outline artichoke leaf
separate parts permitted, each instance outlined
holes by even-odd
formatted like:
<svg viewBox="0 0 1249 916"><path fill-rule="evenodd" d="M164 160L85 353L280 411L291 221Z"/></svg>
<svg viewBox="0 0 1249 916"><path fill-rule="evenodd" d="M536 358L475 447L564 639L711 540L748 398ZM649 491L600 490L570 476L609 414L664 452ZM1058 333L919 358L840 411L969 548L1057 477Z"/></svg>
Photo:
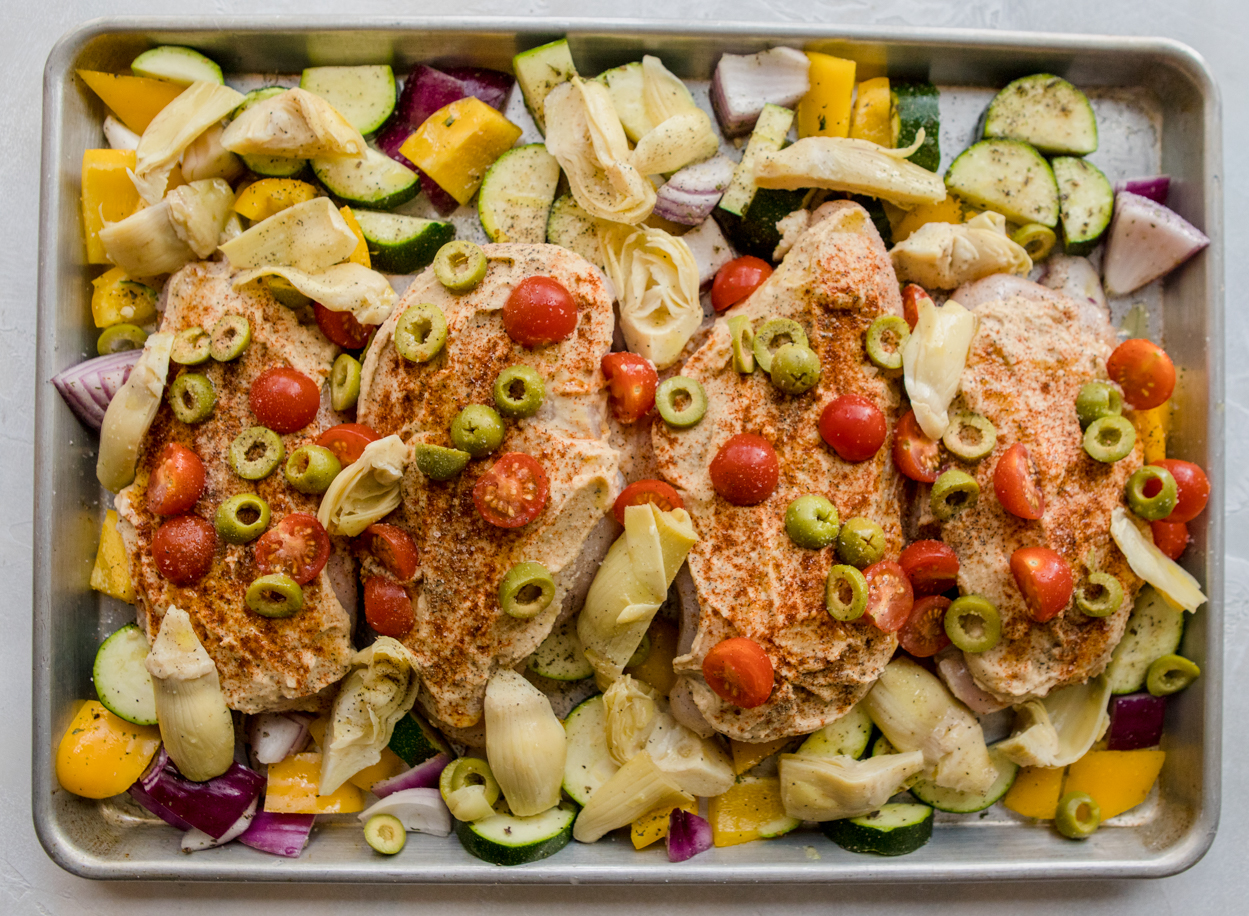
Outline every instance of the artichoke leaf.
<svg viewBox="0 0 1249 916"><path fill-rule="evenodd" d="M107 224L98 233L110 261L132 276L154 276L175 271L196 259L196 254L183 239L173 221L170 202L166 199L152 206L146 207L121 220Z"/></svg>
<svg viewBox="0 0 1249 916"><path fill-rule="evenodd" d="M329 157L365 158L367 149L363 136L323 98L300 88L292 88L251 106L237 116L223 132L221 143L226 149L239 154L258 154L298 159Z"/></svg>
<svg viewBox="0 0 1249 916"><path fill-rule="evenodd" d="M488 801L485 786L473 784L464 786L450 793L445 800L447 806L452 816L458 821L471 822L492 816L496 813Z"/></svg>
<svg viewBox="0 0 1249 916"><path fill-rule="evenodd" d="M110 402L102 422L96 472L99 481L108 491L117 492L134 480L139 448L159 408L164 390L174 335L169 332L158 332L150 336L145 343L143 352L126 381Z"/></svg>
<svg viewBox="0 0 1249 916"><path fill-rule="evenodd" d="M694 797L682 791L675 780L659 769L646 751L642 751L632 758L595 791L579 814L574 825L573 836L580 842L593 843L610 831L630 824L638 818L661 807L676 807L694 803Z"/></svg>
<svg viewBox="0 0 1249 916"><path fill-rule="evenodd" d="M1072 685L1055 690L1042 700L1031 699L1015 709L1017 715L1014 733L995 747L1011 761L1023 766L1065 767L1080 759L1104 733L1109 724L1108 706L1110 695L1110 683L1104 674L1083 684Z"/></svg>
<svg viewBox="0 0 1249 916"><path fill-rule="evenodd" d="M673 172L687 165L710 157L718 150L719 140L707 114L698 108L684 83L668 70L656 56L645 55L642 62L643 104L651 128L639 138L631 160L636 169L644 175Z"/></svg>
<svg viewBox="0 0 1249 916"><path fill-rule="evenodd" d="M183 155L181 169L184 178L189 182L210 178L221 178L231 183L245 172L245 168L239 157L221 145L221 138L225 127L219 122L211 126L189 145Z"/></svg>
<svg viewBox="0 0 1249 916"><path fill-rule="evenodd" d="M1032 269L1032 262L1025 249L1007 236L1005 217L987 210L963 224L932 222L925 224L892 249L890 255L899 280L915 282L928 289L951 289L996 273L1025 275Z"/></svg>
<svg viewBox="0 0 1249 916"><path fill-rule="evenodd" d="M651 724L644 749L658 768L669 776L687 793L696 797L714 797L726 791L733 785L735 778L732 765L727 755L714 738L704 738L680 723L666 710L658 713Z"/></svg>
<svg viewBox="0 0 1249 916"><path fill-rule="evenodd" d="M939 308L928 299L920 299L918 321L903 349L904 384L917 420L926 436L939 440L949 426L948 408L956 395L972 341L978 327L977 316L952 299Z"/></svg>
<svg viewBox="0 0 1249 916"><path fill-rule="evenodd" d="M317 517L329 534L353 537L397 508L401 500L401 483L409 456L409 447L396 435L391 435L367 444L359 458L336 476L322 498Z"/></svg>
<svg viewBox="0 0 1249 916"><path fill-rule="evenodd" d="M388 280L380 273L353 262L344 262L314 273L278 265L267 265L242 271L233 277L232 286L238 288L263 276L276 275L284 278L301 293L330 310L350 312L361 324L374 325L383 323L392 312L397 297Z"/></svg>
<svg viewBox="0 0 1249 916"><path fill-rule="evenodd" d="M195 181L170 191L163 203L168 206L172 226L178 237L201 259L207 258L215 252L228 218L231 214L235 196L230 184L222 178L216 177Z"/></svg>
<svg viewBox="0 0 1249 916"><path fill-rule="evenodd" d="M221 250L227 257L233 271L261 267L284 266L310 273L317 273L348 259L358 244L358 239L329 198L320 197L293 205L255 224L236 238L222 245Z"/></svg>
<svg viewBox="0 0 1249 916"><path fill-rule="evenodd" d="M925 768L925 756L919 749L907 752L882 755L861 760L842 755L826 757L797 754L781 754L779 761L779 774L782 803L787 815L803 820L824 821L860 816L880 808L893 795L900 791L908 778Z"/></svg>
<svg viewBox="0 0 1249 916"><path fill-rule="evenodd" d="M194 82L156 115L140 138L136 151L136 166L131 178L142 200L149 205L155 205L165 196L169 175L181 156L203 133L225 117L243 101L243 94L223 85L206 81Z"/></svg>
<svg viewBox="0 0 1249 916"><path fill-rule="evenodd" d="M1128 561L1130 567L1136 575L1155 587L1172 605L1194 613L1207 599L1195 578L1163 553L1150 539L1145 536L1122 507L1116 507L1112 512L1111 536Z"/></svg>
<svg viewBox="0 0 1249 916"><path fill-rule="evenodd" d="M488 682L484 702L484 713L487 755L495 777L512 813L522 817L539 814L559 804L567 751L566 735L546 696L521 675L505 668L495 673Z"/></svg>

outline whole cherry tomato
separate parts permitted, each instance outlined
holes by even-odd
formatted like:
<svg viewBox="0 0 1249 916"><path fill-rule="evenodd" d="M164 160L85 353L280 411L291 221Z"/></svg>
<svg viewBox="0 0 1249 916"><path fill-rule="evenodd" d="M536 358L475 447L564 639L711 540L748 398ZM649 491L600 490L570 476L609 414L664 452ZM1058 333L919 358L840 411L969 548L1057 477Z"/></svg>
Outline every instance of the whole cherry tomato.
<svg viewBox="0 0 1249 916"><path fill-rule="evenodd" d="M1107 361L1107 371L1110 378L1122 387L1125 401L1136 409L1148 409L1161 405L1172 395L1176 381L1176 372L1172 361L1162 349L1148 340L1132 339L1119 344Z"/></svg>
<svg viewBox="0 0 1249 916"><path fill-rule="evenodd" d="M314 311L316 323L326 338L344 349L355 350L364 348L374 327L361 324L350 311L339 311L329 309L319 303L314 303Z"/></svg>
<svg viewBox="0 0 1249 916"><path fill-rule="evenodd" d="M860 395L846 394L836 398L823 409L819 422L821 437L842 459L851 462L861 462L874 456L882 446L887 435L886 421L882 412L872 401Z"/></svg>
<svg viewBox="0 0 1249 916"><path fill-rule="evenodd" d="M513 452L502 454L495 463L478 481L473 492L474 503L481 517L490 524L504 528L518 528L534 520L546 505L549 494L549 480L541 464L529 455Z"/></svg>
<svg viewBox="0 0 1249 916"><path fill-rule="evenodd" d="M913 480L926 483L936 482L940 465L940 447L937 441L929 438L923 433L913 411L909 411L898 423L895 429L892 453L895 464L904 475Z"/></svg>
<svg viewBox="0 0 1249 916"><path fill-rule="evenodd" d="M216 550L216 534L214 526L207 520L195 515L183 515L165 521L157 530L153 537L151 549L154 562L161 575L180 586L190 585L203 577L210 570Z"/></svg>
<svg viewBox="0 0 1249 916"><path fill-rule="evenodd" d="M932 595L919 598L914 604L910 614L898 633L899 643L905 651L916 657L925 658L935 655L951 643L944 626L944 619L946 611L952 603L950 599L941 595Z"/></svg>
<svg viewBox="0 0 1249 916"><path fill-rule="evenodd" d="M767 702L773 689L774 668L764 649L754 641L744 637L735 637L718 642L705 656L702 666L703 673L709 687L719 696L726 701L743 708L755 708Z"/></svg>
<svg viewBox="0 0 1249 916"><path fill-rule="evenodd" d="M932 299L923 288L913 283L909 283L902 289L903 316L912 332L918 322L920 302L926 301L933 305Z"/></svg>
<svg viewBox="0 0 1249 916"><path fill-rule="evenodd" d="M1162 553L1172 560L1178 560L1186 548L1189 540L1189 534L1187 524L1183 522L1173 522L1169 519L1151 522L1150 525L1154 543Z"/></svg>
<svg viewBox="0 0 1249 916"><path fill-rule="evenodd" d="M601 363L602 372L607 379L610 405L617 420L622 423L633 423L647 414L655 405L655 395L658 384L658 374L653 364L644 357L628 352L614 352L603 357Z"/></svg>
<svg viewBox="0 0 1249 916"><path fill-rule="evenodd" d="M508 336L514 341L524 346L531 347L561 341L569 337L575 329L578 315L575 301L566 288L553 278L545 276L531 276L520 282L512 291L502 309L502 321Z"/></svg>
<svg viewBox="0 0 1249 916"><path fill-rule="evenodd" d="M759 258L751 256L743 256L729 262L720 268L714 279L711 292L712 305L716 312L722 312L749 297L773 272L771 265Z"/></svg>
<svg viewBox="0 0 1249 916"><path fill-rule="evenodd" d="M763 502L775 491L779 478L779 463L775 450L765 438L749 433L740 433L730 438L718 451L711 462L709 470L713 487L720 496L733 505L748 506Z"/></svg>
<svg viewBox="0 0 1249 916"><path fill-rule="evenodd" d="M397 526L385 523L374 523L363 531L363 538L370 552L399 580L410 580L416 575L419 559L419 553L412 538L407 531Z"/></svg>
<svg viewBox="0 0 1249 916"><path fill-rule="evenodd" d="M411 601L405 589L401 584L383 576L372 576L365 581L364 590L365 616L370 627L381 635L396 638L406 635L411 629L414 623L414 613Z"/></svg>
<svg viewBox="0 0 1249 916"><path fill-rule="evenodd" d="M1165 521L1175 523L1186 523L1191 521L1203 511L1207 505L1211 490L1208 478L1204 472L1197 464L1177 459L1164 459L1153 463L1170 472L1177 484L1177 501L1175 507ZM1155 480L1150 480L1144 488L1146 497L1155 495L1162 485Z"/></svg>
<svg viewBox="0 0 1249 916"><path fill-rule="evenodd" d="M1034 620L1042 623L1052 619L1062 612L1070 601L1074 586L1071 565L1056 551L1042 547L1026 547L1015 550L1010 559L1010 567L1016 583L1024 597L1030 613Z"/></svg>
<svg viewBox="0 0 1249 916"><path fill-rule="evenodd" d="M149 478L147 493L147 507L153 513L166 516L180 515L192 509L202 493L205 483L205 469L202 461L194 451L178 443L169 443L161 451L157 463Z"/></svg>
<svg viewBox="0 0 1249 916"><path fill-rule="evenodd" d="M344 467L358 460L368 444L380 439L380 435L367 425L356 423L343 423L329 428L317 438L316 444L332 451Z"/></svg>
<svg viewBox="0 0 1249 916"><path fill-rule="evenodd" d="M683 501L675 489L664 481L652 479L646 479L629 484L615 501L613 511L616 520L623 526L625 519L625 510L628 506L654 504L663 512L684 507Z"/></svg>
<svg viewBox="0 0 1249 916"><path fill-rule="evenodd" d="M863 572L868 584L868 600L864 615L873 622L877 628L885 632L897 632L907 621L914 603L913 587L898 562L884 560L867 567Z"/></svg>
<svg viewBox="0 0 1249 916"><path fill-rule="evenodd" d="M1030 520L1040 519L1044 512L1044 500L1037 474L1026 446L1021 443L1015 443L1009 447L999 460L994 472L994 489L997 499L1004 509L1018 517Z"/></svg>
<svg viewBox="0 0 1249 916"><path fill-rule="evenodd" d="M917 595L924 596L939 594L948 590L956 585L959 568L959 560L953 549L941 541L933 540L918 540L903 549L898 561Z"/></svg>
<svg viewBox="0 0 1249 916"><path fill-rule="evenodd" d="M263 426L280 433L292 433L304 427L314 419L320 405L320 388L311 378L292 368L286 367L274 367L266 370L253 382L249 392L249 404L252 411Z"/></svg>
<svg viewBox="0 0 1249 916"><path fill-rule="evenodd" d="M301 585L308 583L320 573L329 558L331 546L328 534L315 516L305 513L290 513L261 536L255 545L255 562L263 573L284 573Z"/></svg>

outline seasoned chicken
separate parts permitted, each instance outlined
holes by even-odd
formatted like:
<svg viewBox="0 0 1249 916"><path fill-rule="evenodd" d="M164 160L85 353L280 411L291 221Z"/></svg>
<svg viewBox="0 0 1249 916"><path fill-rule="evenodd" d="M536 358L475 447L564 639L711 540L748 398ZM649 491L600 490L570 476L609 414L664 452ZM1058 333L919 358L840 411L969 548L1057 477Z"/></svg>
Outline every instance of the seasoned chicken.
<svg viewBox="0 0 1249 916"><path fill-rule="evenodd" d="M703 383L709 403L704 420L688 431L655 424L653 442L661 474L681 490L699 537L688 558L697 606L686 605L685 641L696 625L689 651L674 662L700 711L715 729L738 740L758 742L811 732L842 715L864 695L894 652L897 639L864 619L844 624L825 611L825 580L836 559L832 547L815 552L797 547L785 533L784 516L789 502L806 493L825 494L836 506L842 519L863 515L880 523L886 535L886 556L896 556L902 545L899 478L885 447L867 461L852 464L841 459L821 441L817 422L825 405L841 394L862 394L880 407L891 426L899 412L900 384L883 376L865 357L864 334L875 317L902 313L898 286L888 255L866 212L855 203L826 204L774 273L751 297L718 320L706 341L685 364L682 373ZM733 367L727 317L749 315L757 328L770 317L790 318L802 325L822 363L822 377L816 389L799 396L786 395L773 386L763 371L741 376ZM774 445L781 465L778 489L761 505L737 508L715 494L707 466L727 439L743 431L761 435ZM776 671L772 697L763 705L749 710L722 701L702 680L701 664L716 643L735 636L747 636L765 649Z"/></svg>
<svg viewBox="0 0 1249 916"><path fill-rule="evenodd" d="M571 594L584 589L615 533L602 520L619 492L619 458L608 442L606 384L599 365L611 346L614 319L600 269L572 252L553 245L499 244L484 246L490 269L473 291L455 294L444 289L429 270L415 279L370 346L363 368L358 418L384 436L396 433L406 440L450 447L449 424L469 404L494 404L492 387L499 372L511 365L528 364L544 379L546 394L542 409L532 418L509 422L501 447L488 458L472 461L460 476L444 484L431 481L412 465L403 481L404 503L388 520L408 528L420 552L420 568L409 590L415 614L415 625L402 639L419 660L423 683L420 700L431 716L450 727L469 728L481 719L486 682L496 670L513 667L533 651L547 635ZM532 523L508 530L488 524L475 509L472 492L479 479L507 452L521 452L539 461L549 479L549 503ZM578 306L578 323L571 338L556 344L529 349L513 342L502 327L501 310L515 285L532 275L552 276L570 292ZM541 562L556 579L556 597L547 610L530 619L515 619L501 611L498 585L509 568L523 561ZM443 310L449 327L445 350L426 364L405 361L393 345L393 330L406 308L418 303L433 303Z"/></svg>
<svg viewBox="0 0 1249 916"><path fill-rule="evenodd" d="M296 615L283 619L266 618L248 609L243 598L249 585L261 574L254 561L254 544L229 545L219 540L210 572L194 585L179 587L158 572L151 554L152 540L163 519L148 510L146 497L148 480L166 443L178 442L200 455L206 471L206 486L192 512L211 521L222 502L239 493L256 493L270 505L272 528L293 511L315 515L319 498L298 493L287 484L280 470L255 483L235 475L226 461L230 444L241 431L258 423L247 402L250 385L264 369L289 365L321 384L326 378L337 350L314 325L304 326L257 284L233 290L226 264L199 263L186 266L168 280L161 330L174 332L196 326L210 329L225 314L241 315L249 321L253 340L242 356L226 364L210 360L189 370L205 374L213 384L217 399L212 416L192 426L178 421L167 402L162 404L141 448L135 482L118 494L116 501L138 601L140 622L154 641L166 608L174 604L188 612L199 638L216 665L229 707L248 713L318 707L322 700L315 695L343 677L352 654L350 615L336 595L330 572L344 561L337 557L303 588L305 605ZM287 453L312 440L337 421L325 407L305 429L282 437ZM170 384L179 367L170 364Z"/></svg>

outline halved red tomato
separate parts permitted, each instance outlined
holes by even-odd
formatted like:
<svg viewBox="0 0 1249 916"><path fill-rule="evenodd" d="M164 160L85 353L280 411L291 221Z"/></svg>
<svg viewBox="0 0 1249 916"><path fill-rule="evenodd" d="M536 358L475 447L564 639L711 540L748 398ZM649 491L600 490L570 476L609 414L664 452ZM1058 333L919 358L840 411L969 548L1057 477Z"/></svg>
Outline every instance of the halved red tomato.
<svg viewBox="0 0 1249 916"><path fill-rule="evenodd" d="M529 455L513 452L502 454L492 467L478 480L473 492L474 503L481 517L490 524L504 528L518 528L534 520L546 505L549 494L549 480L541 464Z"/></svg>
<svg viewBox="0 0 1249 916"><path fill-rule="evenodd" d="M1175 523L1186 523L1191 521L1203 511L1207 505L1211 490L1209 479L1201 468L1193 463L1177 459L1158 460L1155 465L1164 468L1172 474L1177 486L1177 502L1172 512L1167 517L1165 521ZM1145 496L1154 496L1161 485L1155 481L1149 481L1145 488Z"/></svg>
<svg viewBox="0 0 1249 916"><path fill-rule="evenodd" d="M180 586L190 585L206 575L211 568L216 548L216 534L213 524L196 515L182 515L164 522L157 530L153 537L151 549L154 562L161 575Z"/></svg>
<svg viewBox="0 0 1249 916"><path fill-rule="evenodd" d="M314 311L316 323L326 338L341 347L351 350L364 348L374 327L361 324L350 311L338 311L329 309L319 303L314 303Z"/></svg>
<svg viewBox="0 0 1249 916"><path fill-rule="evenodd" d="M860 395L848 394L837 397L824 408L819 419L819 429L822 438L842 459L851 462L859 462L869 459L879 451L887 436L887 427L883 413L872 401Z"/></svg>
<svg viewBox="0 0 1249 916"><path fill-rule="evenodd" d="M1178 560L1186 548L1189 540L1189 534L1187 524L1183 522L1173 522L1168 519L1161 521L1152 521L1150 525L1154 543L1162 553L1172 560Z"/></svg>
<svg viewBox="0 0 1249 916"><path fill-rule="evenodd" d="M910 479L926 483L936 482L940 465L940 447L937 441L929 438L924 434L912 409L898 423L895 430L892 452L894 461L900 471Z"/></svg>
<svg viewBox="0 0 1249 916"><path fill-rule="evenodd" d="M911 612L914 601L913 587L898 562L885 560L867 567L863 572L868 584L868 598L865 616L873 622L877 628L885 632L896 632L903 626Z"/></svg>
<svg viewBox="0 0 1249 916"><path fill-rule="evenodd" d="M729 262L719 269L714 279L711 292L711 300L715 312L722 312L749 297L773 272L771 265L759 258L752 256L743 256Z"/></svg>
<svg viewBox="0 0 1249 916"><path fill-rule="evenodd" d="M394 525L383 523L374 523L364 530L363 536L369 550L397 579L405 581L414 578L419 562L419 553L411 536L403 529Z"/></svg>
<svg viewBox="0 0 1249 916"><path fill-rule="evenodd" d="M952 548L939 540L918 540L903 549L899 558L899 563L918 597L939 594L955 586L959 569L959 560Z"/></svg>
<svg viewBox="0 0 1249 916"><path fill-rule="evenodd" d="M941 595L932 595L919 598L915 603L905 623L898 632L899 645L912 656L926 658L935 655L951 643L950 639L944 628L944 619L946 611L952 602L949 598Z"/></svg>
<svg viewBox="0 0 1249 916"><path fill-rule="evenodd" d="M1161 405L1172 395L1176 381L1176 373L1174 365L1168 355L1157 345L1145 339L1130 339L1119 345L1107 361L1107 372L1110 378L1122 387L1125 401L1136 409L1148 409Z"/></svg>
<svg viewBox="0 0 1249 916"><path fill-rule="evenodd" d="M365 581L364 590L365 615L369 626L381 635L396 638L404 636L411 629L414 622L414 613L411 601L404 587L399 583L382 576L372 576Z"/></svg>
<svg viewBox="0 0 1249 916"><path fill-rule="evenodd" d="M767 499L776 488L779 478L779 463L775 450L767 440L755 434L740 433L731 437L717 452L710 463L709 472L713 487L720 496L733 505L740 506L756 505Z"/></svg>
<svg viewBox="0 0 1249 916"><path fill-rule="evenodd" d="M628 352L613 352L603 357L601 363L602 372L608 380L609 402L616 419L622 423L632 423L643 417L653 408L658 384L658 374L653 364L642 356Z"/></svg>
<svg viewBox="0 0 1249 916"><path fill-rule="evenodd" d="M281 573L289 576L302 586L318 575L328 560L331 546L328 534L315 516L305 513L291 513L260 537L255 546L255 562L264 574Z"/></svg>
<svg viewBox="0 0 1249 916"><path fill-rule="evenodd" d="M634 482L626 487L614 503L613 512L617 521L624 526L625 509L630 506L654 503L661 511L668 511L679 508L684 508L683 501L677 491L663 480L647 479Z"/></svg>
<svg viewBox="0 0 1249 916"><path fill-rule="evenodd" d="M1010 567L1017 585L1024 597L1031 616L1038 622L1046 622L1059 615L1070 602L1074 586L1072 570L1068 561L1052 549L1041 547L1026 547L1015 550L1010 559Z"/></svg>
<svg viewBox="0 0 1249 916"><path fill-rule="evenodd" d="M923 288L913 283L907 283L902 290L903 316L912 331L918 322L919 310L919 302L924 301L932 303L931 298Z"/></svg>
<svg viewBox="0 0 1249 916"><path fill-rule="evenodd" d="M314 419L320 404L320 388L311 378L290 367L275 367L263 371L252 384L249 393L249 406L262 425L279 433L292 433L304 427Z"/></svg>
<svg viewBox="0 0 1249 916"><path fill-rule="evenodd" d="M366 425L357 423L343 423L329 428L318 437L316 444L332 451L344 467L358 460L367 445L380 439L379 434Z"/></svg>
<svg viewBox="0 0 1249 916"><path fill-rule="evenodd" d="M773 665L763 648L753 640L743 637L735 637L718 642L705 656L702 666L702 671L709 687L719 696L728 702L743 708L755 708L768 701L773 688L774 674Z"/></svg>
<svg viewBox="0 0 1249 916"><path fill-rule="evenodd" d="M569 291L558 281L548 276L531 276L521 281L510 294L501 312L502 321L506 332L512 340L524 346L531 347L564 340L574 332L577 321L577 306Z"/></svg>
<svg viewBox="0 0 1249 916"><path fill-rule="evenodd" d="M205 469L202 461L194 451L178 443L167 443L161 452L158 461L149 478L146 500L148 509L158 515L172 516L190 512L202 493L205 483Z"/></svg>
<svg viewBox="0 0 1249 916"><path fill-rule="evenodd" d="M1004 509L1018 517L1030 520L1040 519L1044 512L1044 500L1037 473L1026 446L1017 442L1009 447L999 460L994 472L994 488L997 499Z"/></svg>

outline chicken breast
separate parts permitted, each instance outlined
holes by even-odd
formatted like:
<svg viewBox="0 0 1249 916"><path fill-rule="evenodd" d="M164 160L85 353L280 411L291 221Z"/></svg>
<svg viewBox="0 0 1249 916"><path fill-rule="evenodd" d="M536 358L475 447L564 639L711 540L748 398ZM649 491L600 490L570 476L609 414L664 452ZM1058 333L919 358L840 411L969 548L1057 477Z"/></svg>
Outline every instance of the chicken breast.
<svg viewBox="0 0 1249 916"><path fill-rule="evenodd" d="M445 484L428 480L413 463L403 481L403 505L387 520L408 528L420 552L420 568L409 590L416 618L411 631L401 637L420 662L423 682L421 702L432 717L454 728L471 728L481 717L485 686L492 672L517 665L541 643L563 610L568 594L583 591L614 533L602 520L619 493L619 459L608 441L606 390L599 363L611 347L614 319L601 271L578 255L553 245L494 244L484 246L490 269L472 292L456 294L444 289L429 270L414 280L389 320L379 328L363 366L359 419L383 435L398 434L407 441L450 446L449 426L460 410L471 404L494 405L492 387L499 372L511 365L528 364L543 378L546 392L542 408L533 418L506 422L506 438L491 457L471 462L462 474ZM539 461L549 479L549 502L535 521L515 529L497 528L484 520L473 504L473 488L503 453L521 452ZM504 330L500 313L511 292L523 279L536 275L552 276L571 293L579 311L576 331L560 343L530 349L513 342ZM427 364L404 361L393 345L393 329L407 306L429 302L444 310L449 330L445 350ZM556 579L556 598L544 612L528 620L509 617L500 607L497 588L508 569L524 560L542 563Z"/></svg>
<svg viewBox="0 0 1249 916"><path fill-rule="evenodd" d="M886 535L886 556L896 556L901 547L900 481L885 447L864 463L846 463L822 442L817 423L824 406L841 394L861 394L881 408L891 426L899 414L900 384L883 376L866 358L863 335L875 317L902 312L897 280L885 249L865 210L849 201L826 204L771 277L751 297L718 320L704 345L686 362L681 374L701 381L709 400L706 416L696 427L680 431L656 422L652 441L662 476L681 489L699 538L688 557L697 607L686 607L689 651L674 663L682 678L675 693L689 688L700 711L715 729L738 740L758 742L810 732L841 716L865 694L896 648L896 638L864 620L847 623L836 621L825 610L825 580L836 560L832 547L815 552L797 547L785 533L784 516L790 501L808 492L826 495L836 506L842 519L863 515L880 523ZM798 397L782 394L762 371L743 376L733 368L728 316L749 315L756 329L770 317L790 318L802 325L823 365L818 387ZM777 490L761 505L737 508L715 494L707 467L727 439L743 431L761 435L774 445L781 465ZM775 670L775 684L768 702L747 710L722 701L704 682L700 669L707 652L721 640L746 636L765 648Z"/></svg>
<svg viewBox="0 0 1249 916"><path fill-rule="evenodd" d="M961 381L961 405L988 418L997 428L996 450L973 467L966 467L981 487L978 503L942 526L941 538L959 554L959 590L982 595L997 605L1002 621L1002 640L990 651L964 656L976 684L1002 701L1015 703L1100 674L1121 637L1140 582L1108 534L1112 510L1122 503L1126 479L1143 463L1141 441L1127 458L1110 465L1087 456L1074 402L1083 383L1105 379L1113 332L1103 311L1098 322L1087 305L1020 280L1005 298L980 300L974 309L980 321ZM1121 608L1107 618L1088 617L1071 604L1063 614L1044 624L1033 621L1008 566L1013 551L1026 546L1045 546L1058 552L1071 564L1077 584L1088 573L1090 561L1119 579L1126 593ZM1043 519L1028 522L1005 511L995 496L993 478L999 457L1017 441L1026 445L1039 477L1044 499Z"/></svg>
<svg viewBox="0 0 1249 916"><path fill-rule="evenodd" d="M187 612L204 647L216 664L228 706L246 713L315 708L322 702L316 695L344 676L352 653L350 616L337 597L328 571L342 566L342 558L336 559L303 587L305 605L297 614L285 619L265 618L245 606L246 589L261 573L254 562L254 544L229 545L219 540L210 572L197 583L183 588L161 576L151 555L152 539L164 519L148 510L146 497L149 478L166 443L178 442L201 456L207 483L193 513L211 521L222 502L237 494L256 493L270 505L272 528L291 512L316 514L319 498L299 493L288 485L280 470L259 481L247 481L233 473L227 461L230 444L241 431L258 423L248 404L249 387L264 369L289 365L321 384L327 377L337 350L314 325L300 326L293 312L277 303L258 283L234 291L224 262L188 265L168 280L161 330L174 332L196 326L209 329L226 314L242 315L250 324L253 340L242 356L226 364L210 360L187 370L205 374L213 384L217 400L211 417L192 426L178 421L167 402L162 404L139 452L136 480L115 499L138 602L140 622L154 641L165 611L172 603ZM324 407L312 424L282 439L287 453L312 440L338 420ZM170 383L180 367L170 364Z"/></svg>

